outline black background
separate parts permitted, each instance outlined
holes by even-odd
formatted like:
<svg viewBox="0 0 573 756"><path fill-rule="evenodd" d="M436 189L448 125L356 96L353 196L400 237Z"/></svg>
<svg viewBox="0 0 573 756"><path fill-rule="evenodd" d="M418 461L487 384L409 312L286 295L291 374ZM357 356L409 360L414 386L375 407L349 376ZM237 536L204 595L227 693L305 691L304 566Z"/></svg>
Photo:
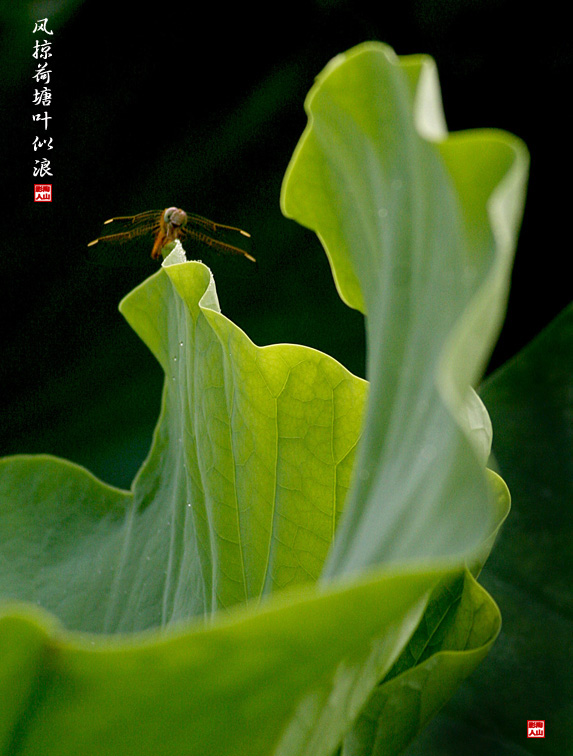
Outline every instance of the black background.
<svg viewBox="0 0 573 756"><path fill-rule="evenodd" d="M222 311L245 330L256 344L299 342L325 351L364 376L363 318L343 305L336 294L324 253L314 235L281 216L278 198L283 174L306 121L302 102L316 75L333 56L365 40L384 40L400 54L429 53L437 60L449 129L500 127L524 139L533 155L528 200L515 266L507 321L490 365L490 372L521 348L569 302L570 149L568 142L571 53L569 29L550 4L531 6L508 0L409 1L397 4L318 0L273 6L217 3L147 5L92 0L6 4L2 6L1 87L2 234L1 259L0 454L50 452L80 462L111 483L127 486L146 453L158 410L163 375L153 358L117 312L118 300L143 279L141 269L95 268L84 259L85 243L99 235L104 218L173 205L250 230L259 264L255 272L203 256L215 271ZM52 36L50 124L47 131L32 122L34 81L33 44L47 35L33 32L34 20L48 16ZM52 136L51 178L33 179L33 136ZM33 183L53 183L53 203L33 203Z"/></svg>

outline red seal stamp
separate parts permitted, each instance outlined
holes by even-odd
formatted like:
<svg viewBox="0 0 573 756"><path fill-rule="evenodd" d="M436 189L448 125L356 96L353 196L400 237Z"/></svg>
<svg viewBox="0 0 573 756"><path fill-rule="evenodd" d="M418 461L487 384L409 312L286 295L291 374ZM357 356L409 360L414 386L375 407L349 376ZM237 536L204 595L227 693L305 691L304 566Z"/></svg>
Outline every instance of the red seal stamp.
<svg viewBox="0 0 573 756"><path fill-rule="evenodd" d="M527 720L527 738L545 738L545 720Z"/></svg>
<svg viewBox="0 0 573 756"><path fill-rule="evenodd" d="M52 202L52 184L34 184L34 202Z"/></svg>

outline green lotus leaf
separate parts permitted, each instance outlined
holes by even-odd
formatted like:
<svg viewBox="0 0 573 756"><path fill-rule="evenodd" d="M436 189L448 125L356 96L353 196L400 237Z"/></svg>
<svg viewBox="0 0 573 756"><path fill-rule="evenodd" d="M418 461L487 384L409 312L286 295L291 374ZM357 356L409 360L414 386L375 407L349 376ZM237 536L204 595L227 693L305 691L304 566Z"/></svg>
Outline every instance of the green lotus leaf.
<svg viewBox="0 0 573 756"><path fill-rule="evenodd" d="M495 458L513 493L513 511L480 577L486 590L493 592L503 615L503 628L485 663L472 675L408 750L408 756L457 756L463 743L471 743L471 756L488 756L492 753L516 756L526 753L571 754L570 724L573 719L573 702L569 692L573 687L573 667L565 661L570 657L573 566L570 556L572 535L570 509L573 496L573 460L570 423L573 416L573 304L569 306L525 348L491 375L479 389L497 429L494 446ZM546 738L524 746L524 712L533 710L546 719Z"/></svg>
<svg viewBox="0 0 573 756"><path fill-rule="evenodd" d="M325 572L326 576L356 570L368 564L464 556L484 541L494 526L495 517L483 464L483 445L471 431L469 405L477 404L470 387L477 384L501 324L508 287L517 227L520 223L528 164L527 150L519 140L507 133L481 130L448 136L445 130L435 66L425 55L398 59L388 47L368 42L332 60L306 100L309 123L287 170L282 197L284 212L315 231L325 246L341 298L366 314L368 358L369 402L357 463L357 473Z"/></svg>
<svg viewBox="0 0 573 756"><path fill-rule="evenodd" d="M7 458L0 463L0 596L6 601L0 615L0 695L10 703L0 709L0 754L177 754L327 756L341 747L346 754L373 752L382 732L382 753L397 753L485 655L499 630L499 612L475 580L509 506L507 487L485 464L491 442L489 416L473 390L500 326L523 197L528 155L519 140L497 131L446 135L434 66L426 57L399 59L384 45L366 44L334 60L319 77L306 103L310 121L286 173L281 201L285 213L315 230L325 245L342 298L367 316L369 384L321 352L291 344L259 347L221 313L212 276L204 264L186 261L177 247L157 273L124 298L119 309L158 360L165 374L161 412L149 454L128 492L112 488L71 462L45 456ZM412 685L422 690L426 704L413 718ZM389 704L394 713L391 732L375 722Z"/></svg>

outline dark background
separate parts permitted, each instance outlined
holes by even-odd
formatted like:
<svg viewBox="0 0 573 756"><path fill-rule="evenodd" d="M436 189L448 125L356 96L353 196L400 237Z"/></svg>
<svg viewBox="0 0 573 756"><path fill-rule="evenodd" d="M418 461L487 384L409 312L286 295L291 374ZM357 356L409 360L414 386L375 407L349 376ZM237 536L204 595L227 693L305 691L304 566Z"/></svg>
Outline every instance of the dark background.
<svg viewBox="0 0 573 756"><path fill-rule="evenodd" d="M340 303L323 251L314 235L281 216L278 199L282 177L306 121L302 102L316 75L333 56L365 40L382 40L401 54L429 53L438 63L449 129L500 127L523 137L533 155L526 213L515 266L508 318L488 371L500 365L539 332L570 301L570 273L563 269L569 250L570 193L566 179L570 172L569 115L563 106L570 93L571 55L569 28L548 3L529 11L521 2L497 0L402 1L398 4L319 0L281 5L193 3L148 6L99 0L3 4L2 9L1 83L2 239L1 257L0 454L47 452L77 460L111 483L127 487L147 451L159 407L162 373L153 358L117 312L118 300L145 277L140 269L96 268L84 260L85 243L99 235L105 218L173 205L250 230L259 264L255 272L202 255L214 269L223 312L244 329L256 344L299 342L325 351L364 376L363 318ZM33 44L47 35L32 32L35 19L46 17L52 34L50 128L32 123L34 80ZM33 137L53 136L54 149L40 152L51 160L52 178L33 179ZM33 203L33 183L53 183L53 203Z"/></svg>

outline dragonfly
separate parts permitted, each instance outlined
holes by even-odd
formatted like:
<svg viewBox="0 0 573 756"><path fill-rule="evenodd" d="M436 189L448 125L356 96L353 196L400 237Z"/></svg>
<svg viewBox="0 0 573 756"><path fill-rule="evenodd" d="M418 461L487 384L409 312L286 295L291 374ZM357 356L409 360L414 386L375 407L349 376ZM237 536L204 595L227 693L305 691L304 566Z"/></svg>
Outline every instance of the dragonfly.
<svg viewBox="0 0 573 756"><path fill-rule="evenodd" d="M225 253L243 256L253 262L257 261L244 247L250 237L249 233L239 228L214 222L199 215L188 213L178 207L170 207L163 210L149 210L133 216L118 216L105 221L104 225L114 224L112 232L89 242L88 247L123 244L139 237L150 236L155 237L151 253L152 258L158 260L162 258L162 250L169 244L178 240L191 239Z"/></svg>

